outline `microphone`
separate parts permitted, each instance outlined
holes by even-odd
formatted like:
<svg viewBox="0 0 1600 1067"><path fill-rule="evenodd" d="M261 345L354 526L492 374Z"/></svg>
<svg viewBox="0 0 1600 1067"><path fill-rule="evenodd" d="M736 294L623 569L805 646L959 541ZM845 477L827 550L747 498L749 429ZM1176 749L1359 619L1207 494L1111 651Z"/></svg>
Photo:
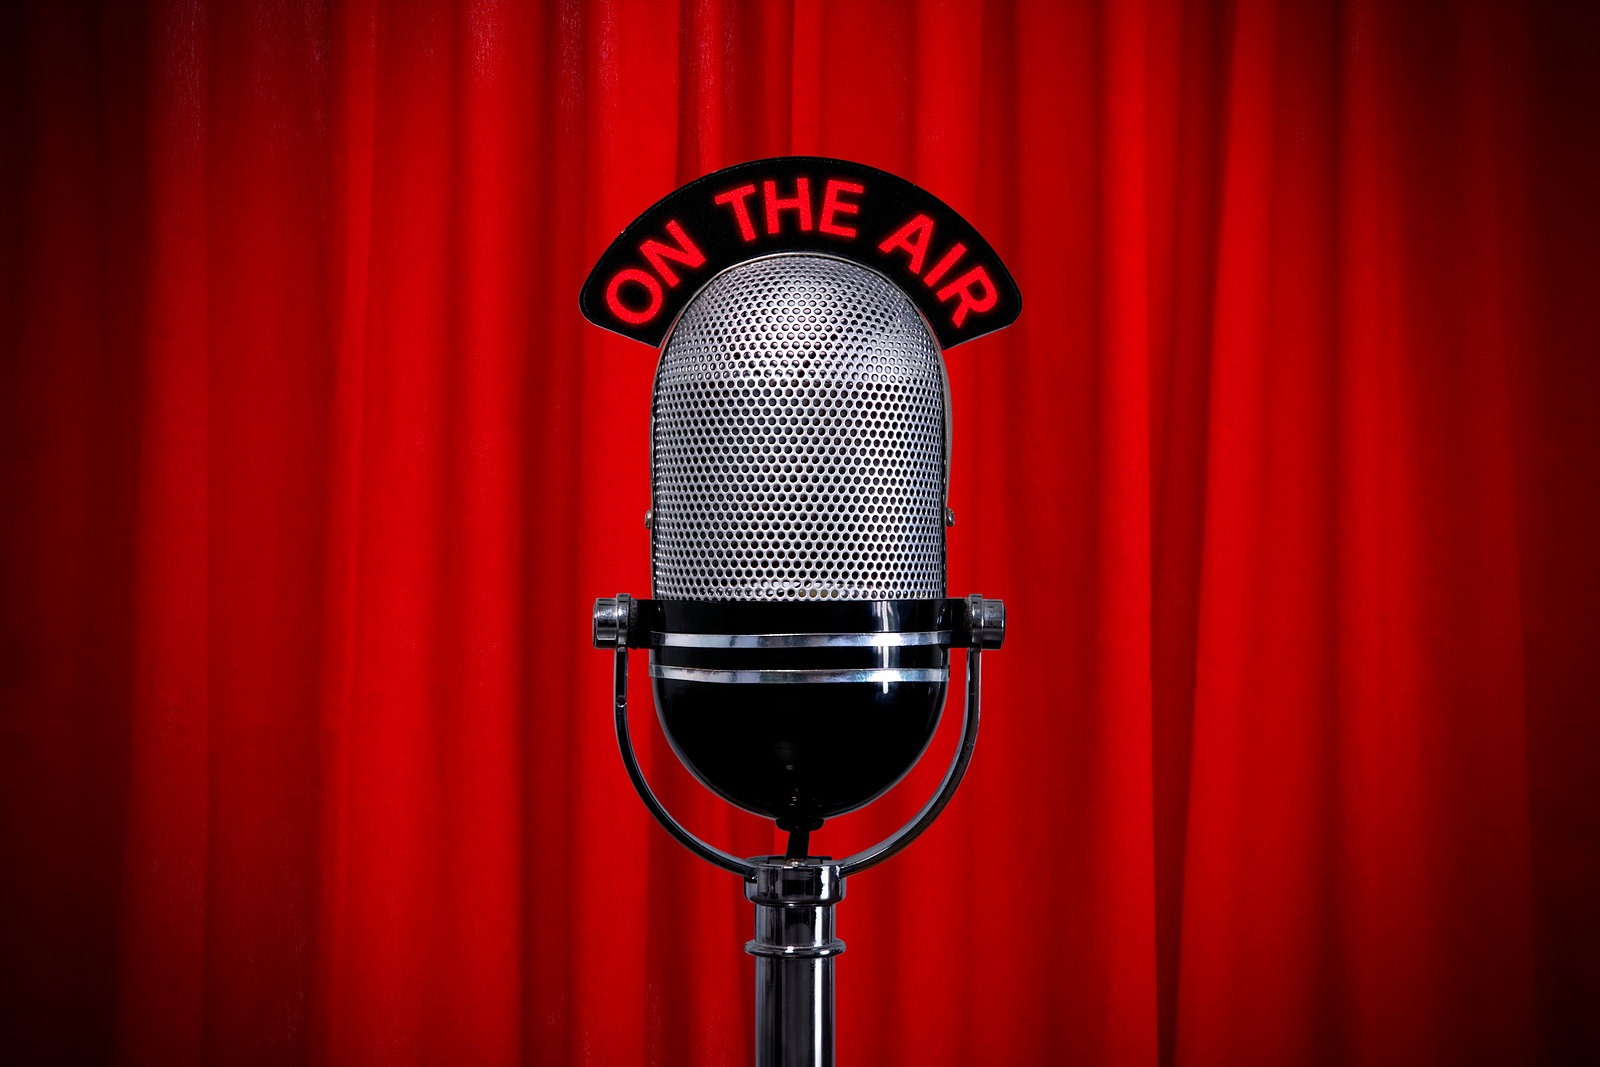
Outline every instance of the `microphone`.
<svg viewBox="0 0 1600 1067"><path fill-rule="evenodd" d="M782 253L735 266L709 283L674 327L661 356L652 411L652 575L659 606L652 614L650 674L663 727L682 761L708 787L739 807L776 819L790 833L814 831L824 819L863 806L892 786L913 766L936 730L947 689L950 622L944 602L948 393L938 344L908 299L880 275L844 260Z"/></svg>
<svg viewBox="0 0 1600 1067"><path fill-rule="evenodd" d="M598 325L661 347L651 405L651 599L600 598L594 610L594 644L616 650L614 693L619 747L638 794L667 831L704 859L742 875L756 911L758 1065L832 1062L832 958L845 948L833 934L832 906L844 895L844 877L888 859L921 833L947 804L971 759L978 719L980 653L1004 642L1004 605L996 599L946 596L952 403L942 350L1010 323L1020 310L1020 295L1000 260L970 225L930 194L884 172L838 160L794 156L731 167L686 185L641 215L604 253L579 295L583 313ZM790 835L784 857L735 858L690 835L660 806L638 768L626 725L628 649L646 649L659 721L676 755L704 786L743 809L775 820ZM870 803L903 778L930 744L945 705L952 647L967 647L967 705L962 741L937 795L896 836L840 862L810 855L810 834L831 818Z"/></svg>

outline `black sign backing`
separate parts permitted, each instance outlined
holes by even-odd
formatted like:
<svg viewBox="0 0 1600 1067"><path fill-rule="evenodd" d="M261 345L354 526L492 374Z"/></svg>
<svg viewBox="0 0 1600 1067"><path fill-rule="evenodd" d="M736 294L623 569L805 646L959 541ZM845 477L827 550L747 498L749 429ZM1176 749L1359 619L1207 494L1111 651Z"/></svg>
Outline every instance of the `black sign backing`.
<svg viewBox="0 0 1600 1067"><path fill-rule="evenodd" d="M599 259L580 292L580 310L593 324L657 347L684 307L708 280L734 264L784 251L822 253L859 263L891 278L919 308L945 349L1012 324L1021 310L1021 294L997 254L964 218L932 194L890 173L856 163L819 157L793 156L743 163L699 178L658 201L625 229Z"/></svg>

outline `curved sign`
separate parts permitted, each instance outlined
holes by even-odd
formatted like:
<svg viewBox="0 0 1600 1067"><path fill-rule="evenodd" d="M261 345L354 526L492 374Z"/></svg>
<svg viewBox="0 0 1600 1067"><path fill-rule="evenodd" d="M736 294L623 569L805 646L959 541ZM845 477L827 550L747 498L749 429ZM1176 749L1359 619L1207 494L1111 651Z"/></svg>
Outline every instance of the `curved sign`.
<svg viewBox="0 0 1600 1067"><path fill-rule="evenodd" d="M619 235L597 262L580 292L580 309L592 324L658 347L681 311L705 283L720 272L743 261L782 252L823 253L859 263L889 277L914 301L945 349L1012 324L1020 312L1021 296L1010 274L992 248L965 219L932 194L883 170L824 157L794 156L755 161L719 170L685 185L650 207Z"/></svg>

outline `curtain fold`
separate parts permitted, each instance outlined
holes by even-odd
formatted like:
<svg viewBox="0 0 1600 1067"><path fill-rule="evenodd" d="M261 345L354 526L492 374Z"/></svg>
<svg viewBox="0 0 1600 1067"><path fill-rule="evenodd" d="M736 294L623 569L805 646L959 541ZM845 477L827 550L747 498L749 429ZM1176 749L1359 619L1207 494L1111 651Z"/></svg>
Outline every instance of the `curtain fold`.
<svg viewBox="0 0 1600 1067"><path fill-rule="evenodd" d="M3 16L0 592L0 1023L23 1063L747 1063L753 1025L748 906L735 880L694 860L652 825L621 770L609 717L610 658L587 647L592 597L648 591L648 423L653 353L582 322L575 297L590 264L627 221L682 182L745 159L799 152L852 158L906 176L954 205L996 246L1025 294L1018 324L947 354L955 401L950 590L1005 598L1011 639L987 660L983 735L962 792L916 848L850 883L837 976L840 1062L1178 1064L1580 1062L1600 1056L1600 563L1600 207L1600 18L1581 5L1155 0L889 2L215 3L17 4ZM634 738L659 795L693 831L741 855L781 849L771 825L721 804L680 767L651 715L638 714ZM893 832L934 788L956 741L952 713L922 763L888 797L817 832L813 847L841 856Z"/></svg>

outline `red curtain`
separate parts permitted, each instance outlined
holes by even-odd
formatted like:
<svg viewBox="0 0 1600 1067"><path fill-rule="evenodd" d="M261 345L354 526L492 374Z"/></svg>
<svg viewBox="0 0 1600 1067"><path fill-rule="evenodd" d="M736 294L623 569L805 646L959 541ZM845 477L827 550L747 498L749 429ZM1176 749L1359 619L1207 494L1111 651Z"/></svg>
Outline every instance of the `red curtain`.
<svg viewBox="0 0 1600 1067"><path fill-rule="evenodd" d="M995 243L1026 295L1017 326L949 353L956 402L951 590L1006 598L1011 640L987 661L985 722L973 768L954 805L911 852L853 881L840 911L838 1060L844 1064L1561 1064L1600 1060L1600 131L1600 27L1593 7L1508 3L886 2L225 3L153 0L143 5L35 3L4 12L0 615L0 1029L16 1063L744 1064L751 1022L750 913L735 879L696 862L653 826L627 784L609 728L609 658L587 647L591 598L648 589L646 441L653 353L581 322L576 288L609 237L657 197L705 171L765 155L822 152L894 170L947 199ZM744 855L773 849L773 828L716 802L679 767L647 714L635 730L662 796L694 830ZM816 846L839 856L888 833L930 792L955 742L953 713L921 767L888 798L819 832Z"/></svg>

